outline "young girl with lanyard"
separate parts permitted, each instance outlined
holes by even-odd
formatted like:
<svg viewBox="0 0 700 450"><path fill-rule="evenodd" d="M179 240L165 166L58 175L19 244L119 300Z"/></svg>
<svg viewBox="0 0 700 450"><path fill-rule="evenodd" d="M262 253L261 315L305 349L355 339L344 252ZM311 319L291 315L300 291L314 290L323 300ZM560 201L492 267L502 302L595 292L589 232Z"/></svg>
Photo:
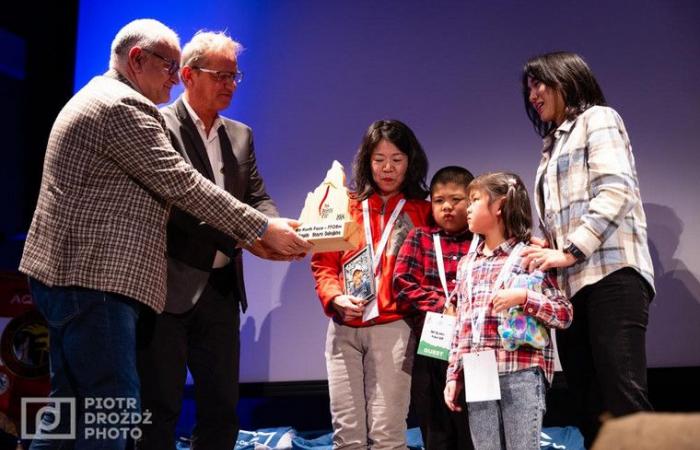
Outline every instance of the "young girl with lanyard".
<svg viewBox="0 0 700 450"><path fill-rule="evenodd" d="M353 173L354 192L349 205L350 216L362 225L364 240L359 249L354 251L318 253L312 257L312 268L318 294L325 312L330 318L325 351L334 434L333 441L334 448L365 449L370 446L375 449L405 448L405 436L415 339L406 320L410 308L398 306L392 293L392 278L397 252L410 229L427 224L430 212L425 181L428 160L413 132L404 124L395 120L382 120L371 124L354 160ZM370 299L360 298L344 292L343 266L350 261L354 268L358 261L369 261L366 273L374 278L376 294Z"/></svg>
<svg viewBox="0 0 700 450"><path fill-rule="evenodd" d="M444 395L447 406L452 410L460 410L457 399L461 391L465 391L470 432L476 449L539 449L541 425L545 407L545 388L552 381L554 353L546 328L567 328L572 320L572 306L558 288L552 274L546 274L535 284L527 283L522 287L513 287L513 280L527 276L521 266L521 252L529 241L532 220L529 200L525 186L516 174L497 172L479 176L469 185L468 225L474 236L468 255L461 259L457 272L458 296L458 322L450 354ZM500 334L507 324L508 318L518 314L528 320L533 332L543 333L546 337L535 347L524 342L514 346Z"/></svg>

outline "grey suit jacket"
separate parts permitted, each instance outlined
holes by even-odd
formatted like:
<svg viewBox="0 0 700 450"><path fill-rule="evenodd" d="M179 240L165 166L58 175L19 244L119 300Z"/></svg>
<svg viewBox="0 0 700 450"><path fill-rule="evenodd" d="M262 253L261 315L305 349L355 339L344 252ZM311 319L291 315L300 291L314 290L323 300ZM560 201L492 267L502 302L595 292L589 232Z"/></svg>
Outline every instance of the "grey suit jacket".
<svg viewBox="0 0 700 450"><path fill-rule="evenodd" d="M231 262L226 268L234 279L233 295L237 298L244 313L247 305L243 274L241 249L236 247L239 242L178 208L172 208L167 233L168 269L167 296L165 311L173 313L182 313L193 307L206 285L217 249L231 258ZM251 129L242 123L222 117L223 126L230 142L236 169L224 173L226 190L238 199L270 217L278 217L277 207L268 194L257 166ZM201 137L181 98L161 110L167 126L173 146L187 162L213 182L214 175Z"/></svg>
<svg viewBox="0 0 700 450"><path fill-rule="evenodd" d="M67 103L57 117L49 137L39 198L22 256L20 271L50 286L77 286L122 294L144 303L159 312L164 308L166 293L166 225L170 206L174 205L193 214L237 239L250 242L263 234L268 219L257 210L239 201L206 179L175 151L168 137L163 119L155 105L140 93L119 73L111 71L93 79Z"/></svg>

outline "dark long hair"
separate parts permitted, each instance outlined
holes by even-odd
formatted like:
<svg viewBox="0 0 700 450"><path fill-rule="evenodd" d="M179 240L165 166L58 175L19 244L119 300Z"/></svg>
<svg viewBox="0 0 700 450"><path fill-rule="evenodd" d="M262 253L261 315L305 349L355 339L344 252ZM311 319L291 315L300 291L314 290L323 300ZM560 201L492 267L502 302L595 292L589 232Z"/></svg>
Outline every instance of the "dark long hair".
<svg viewBox="0 0 700 450"><path fill-rule="evenodd" d="M531 206L526 187L518 175L507 172L493 172L480 175L469 184L469 191L480 190L487 194L489 198L489 204L502 198L505 199L501 208L501 216L505 226L505 236L508 240L513 237L522 242L529 242L531 236L532 218Z"/></svg>
<svg viewBox="0 0 700 450"><path fill-rule="evenodd" d="M562 93L565 105L565 116L567 120L572 120L592 106L599 105L607 105L602 91L592 72L586 63L579 55L569 52L553 52L531 58L524 66L522 74L522 91L526 112L536 131L542 137L548 135L557 125L552 122L542 122L536 110L530 102L529 97L528 77L535 79Z"/></svg>
<svg viewBox="0 0 700 450"><path fill-rule="evenodd" d="M409 158L404 181L400 189L407 199L425 199L428 193L426 182L428 167L427 156L412 130L405 124L397 120L378 120L371 124L364 136L353 162L353 179L351 184L355 197L361 200L368 198L372 193L377 192L378 188L372 177L371 162L372 153L381 140L386 140L394 145Z"/></svg>

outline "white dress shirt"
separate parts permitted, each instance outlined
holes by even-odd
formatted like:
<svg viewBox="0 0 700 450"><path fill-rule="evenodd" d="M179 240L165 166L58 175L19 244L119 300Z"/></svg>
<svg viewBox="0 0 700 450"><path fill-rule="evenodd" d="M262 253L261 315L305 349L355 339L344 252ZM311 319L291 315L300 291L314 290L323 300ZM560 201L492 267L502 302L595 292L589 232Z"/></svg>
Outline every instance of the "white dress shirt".
<svg viewBox="0 0 700 450"><path fill-rule="evenodd" d="M215 184L223 189L225 189L223 164L218 132L219 127L224 126L219 116L217 116L207 136L204 124L183 96L183 102L189 114L193 120L204 144L215 179ZM212 268L220 268L225 266L230 262L230 258L221 252L217 250Z"/></svg>

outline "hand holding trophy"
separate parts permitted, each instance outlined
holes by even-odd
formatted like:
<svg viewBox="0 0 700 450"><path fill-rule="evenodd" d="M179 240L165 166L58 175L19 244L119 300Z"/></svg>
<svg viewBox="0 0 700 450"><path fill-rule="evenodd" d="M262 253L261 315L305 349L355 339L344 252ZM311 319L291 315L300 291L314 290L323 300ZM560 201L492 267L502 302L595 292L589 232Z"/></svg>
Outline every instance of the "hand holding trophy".
<svg viewBox="0 0 700 450"><path fill-rule="evenodd" d="M285 260L286 259L293 259L297 256L302 256L311 249L311 244L307 242L296 233L294 229L299 223L293 219L281 218L269 218L267 229L258 242L248 248L252 253L264 258Z"/></svg>
<svg viewBox="0 0 700 450"><path fill-rule="evenodd" d="M359 246L361 238L361 232L359 224L351 219L348 209L349 198L347 189L345 185L345 174L342 166L338 161L334 161L324 180L313 192L308 194L299 221L301 225L296 230L297 234L302 238L313 244L311 253L337 251L343 251L355 249Z"/></svg>

